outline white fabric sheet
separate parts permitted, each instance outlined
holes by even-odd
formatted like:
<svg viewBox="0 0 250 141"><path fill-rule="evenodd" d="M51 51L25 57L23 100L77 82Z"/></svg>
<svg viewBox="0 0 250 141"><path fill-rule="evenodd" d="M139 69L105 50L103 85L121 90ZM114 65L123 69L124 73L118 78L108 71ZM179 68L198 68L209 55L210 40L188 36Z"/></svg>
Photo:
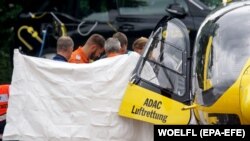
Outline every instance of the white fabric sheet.
<svg viewBox="0 0 250 141"><path fill-rule="evenodd" d="M119 107L128 82L139 58L139 54L132 53L115 57L98 60L90 64L73 64L45 59L26 56L21 54L15 49L14 60L14 69L10 91L9 106L7 112L7 123L4 131L3 140L10 140L33 141L153 141L153 125L148 123L121 117L118 114Z"/></svg>

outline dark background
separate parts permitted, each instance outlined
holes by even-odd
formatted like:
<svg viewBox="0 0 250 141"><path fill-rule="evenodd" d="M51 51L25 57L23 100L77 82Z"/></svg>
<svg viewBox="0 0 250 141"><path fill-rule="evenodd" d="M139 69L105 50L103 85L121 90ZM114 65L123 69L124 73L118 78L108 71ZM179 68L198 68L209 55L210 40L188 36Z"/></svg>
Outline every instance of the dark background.
<svg viewBox="0 0 250 141"><path fill-rule="evenodd" d="M73 15L77 18L83 17L87 15L92 12L96 12L105 10L107 3L111 8L115 5L110 5L114 0L105 0L101 2L97 0L91 0L81 1L81 5L82 12L74 12L77 10L72 10L76 4L76 0L35 0L37 1L31 0L0 0L0 38L1 36L0 45L0 84L5 84L11 82L12 68L12 61L11 63L12 58L11 53L14 45L15 37L15 33L14 26L19 22L18 18L21 13L36 12L53 11L58 11L62 10L68 14ZM222 0L201 0L209 6L210 5L214 6L220 4ZM129 4L130 3L134 5L143 5L140 0L130 0ZM92 11L88 8L91 7L97 11ZM69 7L73 7L70 10ZM125 18L120 18L121 20ZM156 23L158 21L153 21ZM140 36L142 35L137 35Z"/></svg>

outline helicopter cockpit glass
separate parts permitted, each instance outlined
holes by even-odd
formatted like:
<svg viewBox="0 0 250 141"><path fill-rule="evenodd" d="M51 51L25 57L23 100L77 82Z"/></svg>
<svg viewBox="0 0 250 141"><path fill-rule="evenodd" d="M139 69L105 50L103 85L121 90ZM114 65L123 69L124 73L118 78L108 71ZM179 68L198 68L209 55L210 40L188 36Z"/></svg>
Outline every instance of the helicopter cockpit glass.
<svg viewBox="0 0 250 141"><path fill-rule="evenodd" d="M195 45L194 55L193 78L193 92L197 97L197 102L202 105L211 105L231 87L235 82L238 78L244 66L250 57L250 35L249 37L250 29L250 16L249 5L241 8L236 9L229 12L225 12L223 16L207 22L201 28L202 30L198 33L197 38ZM242 13L240 17L238 13ZM241 23L240 27L237 23Z"/></svg>
<svg viewBox="0 0 250 141"><path fill-rule="evenodd" d="M137 74L140 79L139 84L144 87L152 90L156 92L175 99L182 102L190 100L190 96L187 96L187 82L188 84L187 76L188 72L186 67L190 65L187 63L187 59L189 52L189 42L188 33L185 26L177 19L172 19L158 27L150 38L143 55L141 61L141 67L138 67Z"/></svg>

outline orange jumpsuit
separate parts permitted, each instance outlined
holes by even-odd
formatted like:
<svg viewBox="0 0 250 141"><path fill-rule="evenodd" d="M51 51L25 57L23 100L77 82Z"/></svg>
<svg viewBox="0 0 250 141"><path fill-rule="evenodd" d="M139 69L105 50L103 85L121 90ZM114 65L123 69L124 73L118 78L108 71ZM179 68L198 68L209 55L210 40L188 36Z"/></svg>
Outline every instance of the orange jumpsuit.
<svg viewBox="0 0 250 141"><path fill-rule="evenodd" d="M70 58L68 62L73 63L89 63L90 61L86 54L83 50L81 46L79 48L72 53Z"/></svg>

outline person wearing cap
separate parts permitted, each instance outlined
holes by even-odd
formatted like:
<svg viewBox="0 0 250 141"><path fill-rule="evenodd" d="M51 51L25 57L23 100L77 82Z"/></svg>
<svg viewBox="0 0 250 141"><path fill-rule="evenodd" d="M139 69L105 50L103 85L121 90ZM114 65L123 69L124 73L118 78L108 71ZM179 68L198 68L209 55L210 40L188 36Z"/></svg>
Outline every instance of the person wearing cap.
<svg viewBox="0 0 250 141"><path fill-rule="evenodd" d="M85 46L81 46L72 53L70 58L69 61L71 63L90 63L92 59L93 61L99 58L102 53L104 52L104 48L105 40L103 36L99 34L94 34L90 36L84 45Z"/></svg>
<svg viewBox="0 0 250 141"><path fill-rule="evenodd" d="M74 43L71 37L67 36L62 36L58 38L57 43L57 52L56 56L53 57L53 60L57 61L68 62L68 60L70 57L73 51Z"/></svg>

